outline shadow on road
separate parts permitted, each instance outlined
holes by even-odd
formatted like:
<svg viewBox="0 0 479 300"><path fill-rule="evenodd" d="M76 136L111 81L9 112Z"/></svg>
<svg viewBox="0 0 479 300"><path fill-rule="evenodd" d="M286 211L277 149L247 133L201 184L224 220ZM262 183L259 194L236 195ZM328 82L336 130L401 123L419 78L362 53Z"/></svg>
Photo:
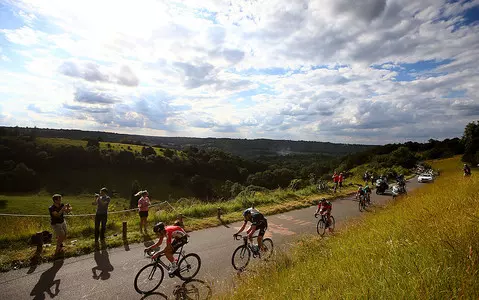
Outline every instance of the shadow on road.
<svg viewBox="0 0 479 300"><path fill-rule="evenodd" d="M45 299L45 293L47 293L52 299L59 294L60 279L55 279L56 274L63 265L64 261L62 258L58 260L54 261L53 266L49 269L42 273L39 280L29 295L34 296L35 300ZM54 285L55 287L54 291L51 290Z"/></svg>
<svg viewBox="0 0 479 300"><path fill-rule="evenodd" d="M125 251L130 251L129 242L128 244L128 239L124 238L123 239L123 244Z"/></svg>
<svg viewBox="0 0 479 300"><path fill-rule="evenodd" d="M192 279L183 283L182 285L177 285L174 289L172 297L169 297L163 293L157 292L153 292L145 295L140 299L161 299L182 300L189 299L202 300L206 300L211 299L212 295L212 288L204 281L196 279Z"/></svg>
<svg viewBox="0 0 479 300"><path fill-rule="evenodd" d="M173 292L174 298L172 299L178 300L189 299L206 300L211 299L212 295L212 290L210 286L205 282L197 279L193 279L183 283L180 287L180 285L176 286Z"/></svg>
<svg viewBox="0 0 479 300"><path fill-rule="evenodd" d="M154 243L150 235L146 233L143 236L143 242L145 247L148 247L154 244Z"/></svg>
<svg viewBox="0 0 479 300"><path fill-rule="evenodd" d="M97 265L97 266L93 267L92 270L93 276L91 276L95 279L107 280L111 277L110 272L114 270L114 268L111 264L109 259L109 255L105 244L102 243L102 247L101 251L95 251L94 256L95 261Z"/></svg>
<svg viewBox="0 0 479 300"><path fill-rule="evenodd" d="M28 271L27 270L27 274L30 274L34 272L41 261L42 247L37 247L33 255L30 259L30 267Z"/></svg>

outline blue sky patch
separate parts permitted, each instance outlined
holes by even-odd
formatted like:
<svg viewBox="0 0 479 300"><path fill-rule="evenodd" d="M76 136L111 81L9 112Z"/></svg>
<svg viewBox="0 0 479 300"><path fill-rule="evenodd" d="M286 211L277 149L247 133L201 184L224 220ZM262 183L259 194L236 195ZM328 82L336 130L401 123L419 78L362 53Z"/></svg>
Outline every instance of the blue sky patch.
<svg viewBox="0 0 479 300"><path fill-rule="evenodd" d="M441 61L435 60L426 60L420 61L413 63L405 63L397 65L386 67L386 65L390 65L393 63L387 63L380 65L373 65L370 67L377 69L386 69L397 72L395 79L395 81L412 81L416 79L421 76L434 77L446 74L442 72L434 72L434 70L440 66L448 64L452 62L452 59L446 59Z"/></svg>
<svg viewBox="0 0 479 300"><path fill-rule="evenodd" d="M15 14L12 8L2 3L0 3L0 28L3 29L15 29L23 26L24 22L21 17Z"/></svg>
<svg viewBox="0 0 479 300"><path fill-rule="evenodd" d="M467 90L463 89L459 90L452 90L445 96L442 98L464 98L466 94Z"/></svg>

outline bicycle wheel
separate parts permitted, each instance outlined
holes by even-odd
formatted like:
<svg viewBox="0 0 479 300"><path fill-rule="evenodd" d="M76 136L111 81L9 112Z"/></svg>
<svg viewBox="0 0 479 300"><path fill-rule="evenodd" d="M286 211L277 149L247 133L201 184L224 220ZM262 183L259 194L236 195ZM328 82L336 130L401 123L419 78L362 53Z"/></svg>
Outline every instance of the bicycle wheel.
<svg viewBox="0 0 479 300"><path fill-rule="evenodd" d="M324 218L320 218L317 224L317 233L321 236L323 236L325 233L326 229L326 225L323 219Z"/></svg>
<svg viewBox="0 0 479 300"><path fill-rule="evenodd" d="M263 240L263 246L265 249L265 251L260 251L261 255L261 258L266 260L270 258L273 253L273 242L270 238L266 238L264 239Z"/></svg>
<svg viewBox="0 0 479 300"><path fill-rule="evenodd" d="M147 265L142 268L137 274L134 281L134 286L136 291L141 294L147 294L152 292L158 288L162 282L164 277L164 271L162 267L158 263L154 262Z"/></svg>
<svg viewBox="0 0 479 300"><path fill-rule="evenodd" d="M201 261L200 257L196 254L194 253L190 253L185 256L179 261L178 266L177 274L179 278L183 280L187 280L191 279L196 276L200 269L201 265Z"/></svg>
<svg viewBox="0 0 479 300"><path fill-rule="evenodd" d="M246 246L242 245L237 247L232 256L232 263L233 267L237 270L243 270L248 264L251 256L251 252L250 249Z"/></svg>
<svg viewBox="0 0 479 300"><path fill-rule="evenodd" d="M364 199L361 195L359 199L359 200L358 204L359 202L359 210L361 213L364 209Z"/></svg>
<svg viewBox="0 0 479 300"><path fill-rule="evenodd" d="M330 231L334 231L335 227L335 220L333 216L330 216L331 220L331 222L328 227L330 230Z"/></svg>

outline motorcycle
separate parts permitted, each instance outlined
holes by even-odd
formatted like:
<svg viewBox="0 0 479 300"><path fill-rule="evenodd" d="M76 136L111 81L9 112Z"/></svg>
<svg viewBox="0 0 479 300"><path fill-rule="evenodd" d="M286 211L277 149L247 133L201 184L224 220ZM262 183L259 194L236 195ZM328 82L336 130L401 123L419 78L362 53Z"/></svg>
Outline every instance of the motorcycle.
<svg viewBox="0 0 479 300"><path fill-rule="evenodd" d="M395 197L401 194L405 194L407 193L406 189L405 185L406 186L404 181L398 181L396 185L393 186L391 192L393 196L394 197Z"/></svg>
<svg viewBox="0 0 479 300"><path fill-rule="evenodd" d="M376 194L384 194L384 193L389 187L388 183L382 179L377 179L376 184Z"/></svg>

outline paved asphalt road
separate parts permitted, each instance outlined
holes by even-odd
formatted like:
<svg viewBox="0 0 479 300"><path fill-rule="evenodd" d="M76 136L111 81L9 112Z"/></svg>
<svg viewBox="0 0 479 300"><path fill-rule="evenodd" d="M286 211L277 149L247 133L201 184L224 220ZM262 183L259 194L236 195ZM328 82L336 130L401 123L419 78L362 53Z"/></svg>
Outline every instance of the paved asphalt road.
<svg viewBox="0 0 479 300"><path fill-rule="evenodd" d="M74 258L59 260L53 263L45 263L34 269L20 269L0 274L0 298L5 299L48 299L52 298L61 299L142 299L141 295L134 290L133 280L138 270L150 261L143 257L144 244L132 244L126 249L122 247ZM167 275L155 294L149 295L147 299L180 299L178 292L198 289L202 299L206 299L208 294L233 288L233 277L237 275L231 264L232 251L241 243L232 239L232 234L242 225L241 221L230 225L211 228L190 233L190 243L184 247L186 252L195 252L201 257L202 265L200 272L196 277L197 281L191 282L182 287L176 288L184 283L177 278L169 278ZM276 248L286 246L301 234L315 234L316 220L313 215L315 207L307 208L267 217L269 226L267 235L272 237ZM357 201L352 197L334 200L332 213L336 219L336 225L339 229L348 219L355 218L368 212L359 213ZM373 190L372 200L375 205L381 205L391 200L391 196L381 196L375 195ZM408 184L408 191L412 190L420 186L413 178ZM374 210L374 206L368 209Z"/></svg>

